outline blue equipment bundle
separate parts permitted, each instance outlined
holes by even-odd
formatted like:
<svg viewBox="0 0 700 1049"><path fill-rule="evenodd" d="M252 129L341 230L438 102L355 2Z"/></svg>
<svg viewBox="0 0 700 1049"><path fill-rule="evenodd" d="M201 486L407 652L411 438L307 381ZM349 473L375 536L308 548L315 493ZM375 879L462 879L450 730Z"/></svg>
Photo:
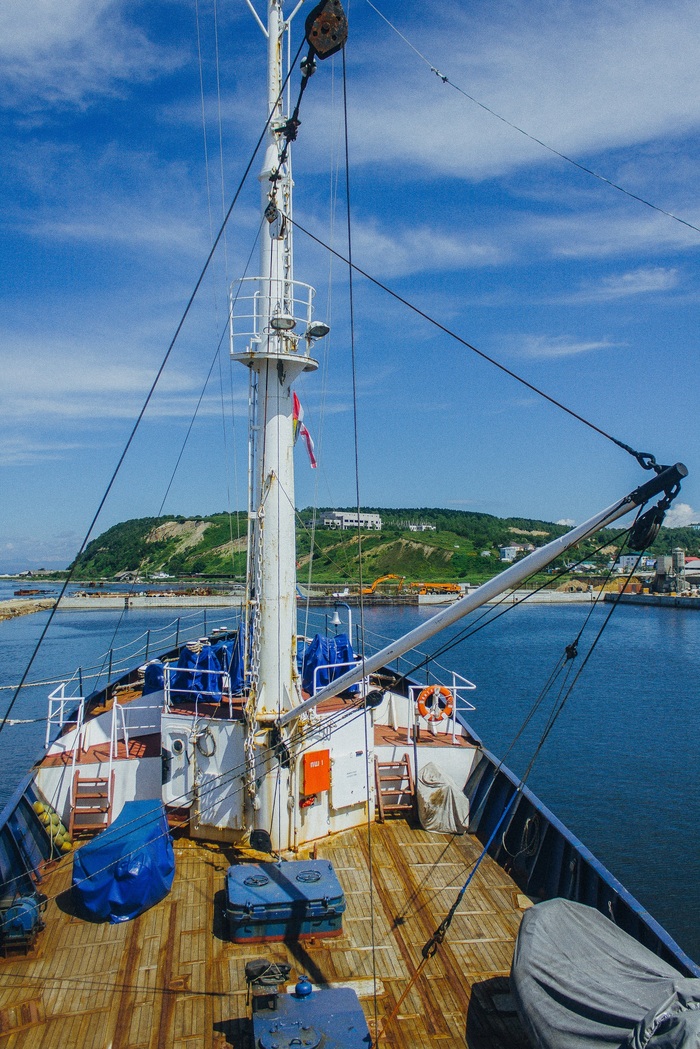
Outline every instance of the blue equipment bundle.
<svg viewBox="0 0 700 1049"><path fill-rule="evenodd" d="M326 860L295 861L241 864L230 867L226 876L226 913L230 937L236 943L251 943L338 936L342 934L342 915L346 907L344 894L331 863Z"/></svg>
<svg viewBox="0 0 700 1049"><path fill-rule="evenodd" d="M351 641L345 633L333 637L317 634L303 651L302 662L302 688L309 695L314 695L317 690L324 687L350 670L354 666L355 662ZM355 685L346 690L350 694L356 694L360 688Z"/></svg>
<svg viewBox="0 0 700 1049"><path fill-rule="evenodd" d="M155 800L127 802L118 817L109 827L75 853L73 865L73 892L86 917L94 921L108 921L114 924L134 918L164 898L171 889L175 870L174 854L164 807Z"/></svg>

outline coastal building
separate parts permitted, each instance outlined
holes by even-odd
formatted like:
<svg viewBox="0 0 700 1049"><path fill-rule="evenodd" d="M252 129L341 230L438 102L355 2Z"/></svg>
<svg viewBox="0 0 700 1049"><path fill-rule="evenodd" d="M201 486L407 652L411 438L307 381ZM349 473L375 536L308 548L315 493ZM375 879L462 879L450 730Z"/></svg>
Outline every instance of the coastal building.
<svg viewBox="0 0 700 1049"><path fill-rule="evenodd" d="M327 528L343 530L351 528L364 528L370 530L382 530L382 518L379 514L336 511L332 511L325 514L322 519L322 527Z"/></svg>
<svg viewBox="0 0 700 1049"><path fill-rule="evenodd" d="M431 524L427 523L409 523L408 530L412 532L417 532L436 531L436 525Z"/></svg>
<svg viewBox="0 0 700 1049"><path fill-rule="evenodd" d="M522 544L514 543L506 546L499 547L499 557L502 562L514 562L520 555L532 552L536 548L531 544Z"/></svg>
<svg viewBox="0 0 700 1049"><path fill-rule="evenodd" d="M614 566L614 570L622 574L636 570L643 571L653 570L656 565L656 557L645 556L640 558L639 554L630 554L628 555L621 555Z"/></svg>

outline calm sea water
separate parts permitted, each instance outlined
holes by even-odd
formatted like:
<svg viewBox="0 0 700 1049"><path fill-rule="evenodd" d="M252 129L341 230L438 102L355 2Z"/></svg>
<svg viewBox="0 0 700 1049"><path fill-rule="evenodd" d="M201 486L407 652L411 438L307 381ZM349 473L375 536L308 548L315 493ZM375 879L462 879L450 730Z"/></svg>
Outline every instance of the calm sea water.
<svg viewBox="0 0 700 1049"><path fill-rule="evenodd" d="M700 757L700 704L698 694L700 658L700 614L689 610L618 607L542 750L528 781L533 790L655 916L690 955L700 960L700 800L697 769ZM589 610L587 606L525 606L509 613L441 657L441 662L477 683L470 723L494 752L503 756L567 645L576 637ZM28 680L68 678L78 665L84 668L86 692L96 684L97 667L107 670L106 652L113 648L113 666L142 659L149 630L150 654L156 653L175 630L177 614L170 610L130 611L120 619L119 612L58 613ZM35 719L45 716L47 686L24 690L11 716L26 723L7 727L0 738L0 804L4 802L42 748L45 726ZM18 682L47 615L39 614L0 623L0 687ZM432 614L415 608L368 609L363 625L370 645L404 632ZM507 764L522 776L555 700L551 697L516 748L508 754ZM181 639L202 635L203 612L181 611ZM597 633L608 607L596 610L580 647L579 666L587 649L586 638ZM431 651L463 631L464 623L431 642ZM324 627L326 616L314 609L309 631ZM220 610L209 610L208 629L225 621ZM12 692L0 690L0 711L5 711ZM353 626L360 620L354 609Z"/></svg>

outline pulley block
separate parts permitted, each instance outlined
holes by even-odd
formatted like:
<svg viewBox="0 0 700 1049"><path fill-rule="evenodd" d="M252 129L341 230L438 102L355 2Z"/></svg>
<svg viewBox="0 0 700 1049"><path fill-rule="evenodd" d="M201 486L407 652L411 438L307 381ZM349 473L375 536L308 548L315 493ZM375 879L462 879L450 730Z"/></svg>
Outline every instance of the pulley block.
<svg viewBox="0 0 700 1049"><path fill-rule="evenodd" d="M310 12L305 24L305 36L307 41L315 54L322 60L336 53L342 49L347 39L348 33L348 22L340 0L323 0Z"/></svg>
<svg viewBox="0 0 700 1049"><path fill-rule="evenodd" d="M639 516L633 525L630 534L628 545L631 551L642 551L651 546L657 536L664 519L665 513L664 507L660 505L655 505Z"/></svg>

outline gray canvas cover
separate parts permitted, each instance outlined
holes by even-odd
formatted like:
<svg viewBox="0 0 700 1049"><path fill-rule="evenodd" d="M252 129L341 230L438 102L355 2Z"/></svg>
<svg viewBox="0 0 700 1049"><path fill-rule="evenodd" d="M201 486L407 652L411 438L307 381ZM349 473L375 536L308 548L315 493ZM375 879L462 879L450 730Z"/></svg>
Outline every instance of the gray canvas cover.
<svg viewBox="0 0 700 1049"><path fill-rule="evenodd" d="M433 763L429 762L420 771L417 778L417 789L418 811L421 825L426 831L463 834L467 829L469 821L469 802L454 780Z"/></svg>
<svg viewBox="0 0 700 1049"><path fill-rule="evenodd" d="M517 939L511 975L511 989L521 1021L537 1049L595 1049L612 1046L623 1049L700 1049L700 979L688 979L627 934L596 909L559 898L536 905L525 913Z"/></svg>

